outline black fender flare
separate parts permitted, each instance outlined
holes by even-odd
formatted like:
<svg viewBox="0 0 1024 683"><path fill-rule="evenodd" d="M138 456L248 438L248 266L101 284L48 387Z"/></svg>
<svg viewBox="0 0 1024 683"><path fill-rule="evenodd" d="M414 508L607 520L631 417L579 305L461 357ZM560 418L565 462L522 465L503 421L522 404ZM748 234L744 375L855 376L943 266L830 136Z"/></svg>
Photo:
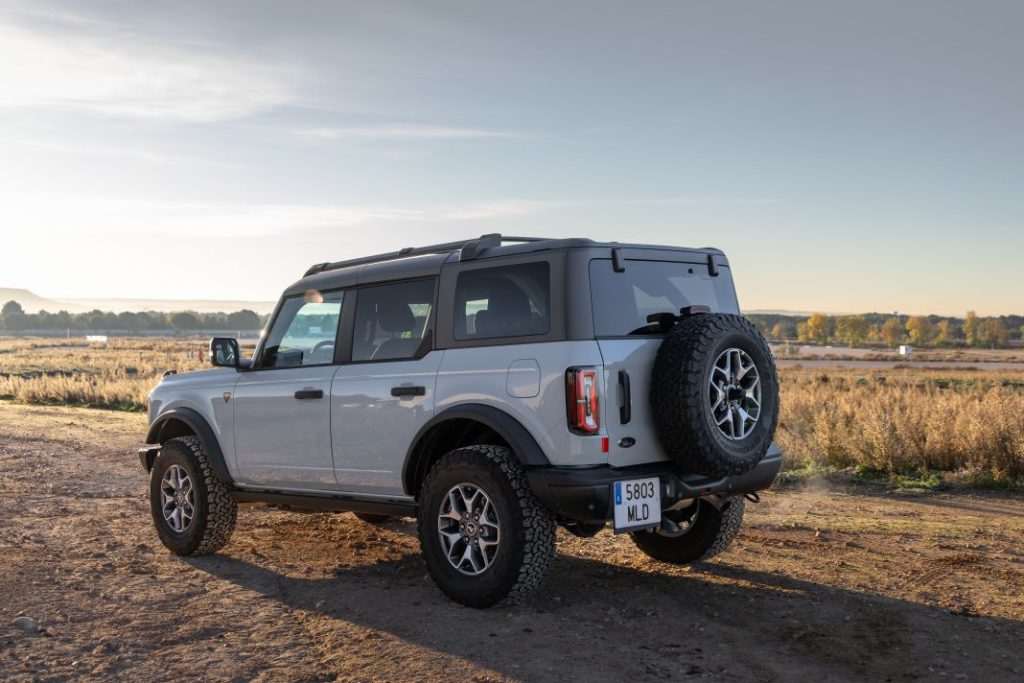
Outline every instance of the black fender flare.
<svg viewBox="0 0 1024 683"><path fill-rule="evenodd" d="M533 436L515 417L500 409L486 404L462 404L443 410L422 426L413 439L405 457L402 474L403 487L407 494L411 494L418 456L425 436L434 428L447 421L463 419L479 422L492 430L508 443L519 461L525 468L548 467L551 463Z"/></svg>
<svg viewBox="0 0 1024 683"><path fill-rule="evenodd" d="M165 426L172 420L177 420L188 426L201 442L208 456L214 472L219 479L226 484L233 485L233 480L227 468L223 453L215 433L205 418L196 410L185 407L177 407L160 414L150 427L146 440L147 444L162 444L177 435L165 434Z"/></svg>

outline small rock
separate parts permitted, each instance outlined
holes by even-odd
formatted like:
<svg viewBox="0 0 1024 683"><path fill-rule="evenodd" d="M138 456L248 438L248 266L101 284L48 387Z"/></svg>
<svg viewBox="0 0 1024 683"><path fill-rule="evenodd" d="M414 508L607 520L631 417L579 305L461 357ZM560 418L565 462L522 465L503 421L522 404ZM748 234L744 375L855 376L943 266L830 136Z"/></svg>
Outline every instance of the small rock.
<svg viewBox="0 0 1024 683"><path fill-rule="evenodd" d="M105 553L101 551L96 551L91 554L92 559L93 558L102 558L107 557Z"/></svg>
<svg viewBox="0 0 1024 683"><path fill-rule="evenodd" d="M33 634L38 634L41 630L38 622L31 618L26 616L19 616L12 621L11 624L26 633Z"/></svg>

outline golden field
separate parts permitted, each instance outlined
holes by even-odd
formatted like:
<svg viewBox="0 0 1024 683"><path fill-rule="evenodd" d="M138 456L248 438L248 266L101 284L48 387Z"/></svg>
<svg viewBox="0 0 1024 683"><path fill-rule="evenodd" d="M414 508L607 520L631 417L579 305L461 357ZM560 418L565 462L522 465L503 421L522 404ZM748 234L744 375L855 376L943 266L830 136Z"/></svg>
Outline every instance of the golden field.
<svg viewBox="0 0 1024 683"><path fill-rule="evenodd" d="M782 368L780 423L776 438L786 455L789 469L849 469L888 476L911 475L922 484L937 483L931 472L955 473L958 481L969 484L1007 484L1024 482L1024 372L997 370L894 368L883 370Z"/></svg>
<svg viewBox="0 0 1024 683"><path fill-rule="evenodd" d="M976 370L952 368L910 369L895 366L884 370L849 368L781 368L781 413L777 439L787 456L787 467L795 475L842 470L924 485L937 483L936 472L965 484L1024 483L1024 372L1012 370ZM199 339L151 338L115 339L104 345L91 345L81 340L0 338L0 399L27 403L81 406L143 411L148 393L166 370L182 371L204 367L197 356L207 343Z"/></svg>
<svg viewBox="0 0 1024 683"><path fill-rule="evenodd" d="M90 344L81 339L0 338L0 399L31 403L82 406L131 410L145 410L148 392L167 370L185 371L202 367L197 352L206 346L203 341L166 338L136 338L114 339L105 344ZM195 358L188 359L189 349L194 352Z"/></svg>

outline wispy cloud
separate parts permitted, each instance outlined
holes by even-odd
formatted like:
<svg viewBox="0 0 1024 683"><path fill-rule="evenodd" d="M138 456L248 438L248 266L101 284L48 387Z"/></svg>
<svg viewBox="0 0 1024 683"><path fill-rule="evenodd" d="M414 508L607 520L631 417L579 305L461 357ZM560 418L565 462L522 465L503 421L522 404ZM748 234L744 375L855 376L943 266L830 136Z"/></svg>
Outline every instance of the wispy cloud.
<svg viewBox="0 0 1024 683"><path fill-rule="evenodd" d="M281 67L217 51L209 46L187 46L142 35L118 26L60 16L30 16L12 13L0 17L0 108L18 108L86 111L110 116L190 122L222 121L261 112L294 101L296 77Z"/></svg>
<svg viewBox="0 0 1024 683"><path fill-rule="evenodd" d="M376 124L378 125L334 127L310 127L293 131L297 135L320 139L369 142L380 141L502 139L524 139L531 136L520 132L504 130L424 124Z"/></svg>
<svg viewBox="0 0 1024 683"><path fill-rule="evenodd" d="M50 202L46 196L27 196L8 197L0 207L0 223L19 226L18 235L27 240L54 230L72 234L109 235L133 234L217 237L251 237L332 228L348 228L374 223L391 225L430 222L483 221L530 214L549 208L553 204L545 201L513 199L444 204L390 205L356 204L222 203L155 201L88 196L64 197L61 202Z"/></svg>
<svg viewBox="0 0 1024 683"><path fill-rule="evenodd" d="M60 202L49 201L47 196L11 195L0 206L0 224L19 226L19 230L12 239L34 240L55 230L72 235L108 236L145 234L149 237L172 235L176 237L237 238L282 235L298 236L315 234L318 230L353 229L370 244L379 238L379 233L364 226L378 226L387 232L401 226L429 223L440 226L463 222L468 223L517 218L551 211L659 205L672 205L772 203L773 200L701 198L676 198L577 200L550 200L515 198L431 204L381 204L361 203L337 204L259 203L163 201L91 196L64 196Z"/></svg>
<svg viewBox="0 0 1024 683"><path fill-rule="evenodd" d="M184 165L213 166L225 168L246 168L242 164L169 154L157 151L126 147L63 142L46 140L0 138L0 145L48 152L56 154L129 160L158 165Z"/></svg>

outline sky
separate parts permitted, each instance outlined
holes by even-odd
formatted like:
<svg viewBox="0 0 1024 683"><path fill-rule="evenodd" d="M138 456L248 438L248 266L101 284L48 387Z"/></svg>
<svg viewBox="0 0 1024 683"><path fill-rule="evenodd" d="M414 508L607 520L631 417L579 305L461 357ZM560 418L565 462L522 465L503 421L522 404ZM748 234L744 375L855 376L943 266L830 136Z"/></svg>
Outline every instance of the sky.
<svg viewBox="0 0 1024 683"><path fill-rule="evenodd" d="M53 2L0 0L0 287L25 287L44 297L274 300L313 263L495 232L718 247L729 255L743 308L807 311L1006 314L1024 312L1024 40L1024 3L1012 2L575 2Z"/></svg>

